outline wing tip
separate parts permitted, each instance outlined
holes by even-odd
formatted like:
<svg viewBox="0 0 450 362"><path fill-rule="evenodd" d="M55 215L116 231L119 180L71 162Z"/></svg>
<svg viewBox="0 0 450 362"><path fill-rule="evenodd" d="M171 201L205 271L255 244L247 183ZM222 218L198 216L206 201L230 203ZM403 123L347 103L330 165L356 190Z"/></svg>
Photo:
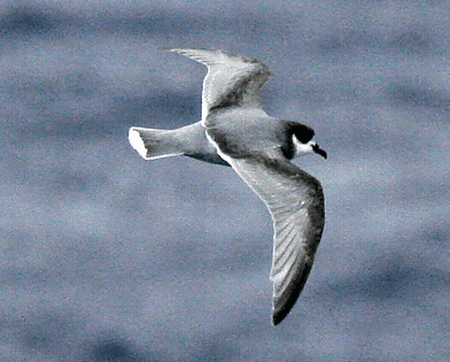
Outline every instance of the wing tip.
<svg viewBox="0 0 450 362"><path fill-rule="evenodd" d="M279 324L285 319L292 309L298 297L297 295L297 298L294 298L294 301L289 302L289 303L277 308L274 307L272 311L272 322L273 326L275 326Z"/></svg>
<svg viewBox="0 0 450 362"><path fill-rule="evenodd" d="M282 322L287 315L289 313L284 314L276 313L274 312L272 315L272 325L275 326L276 326Z"/></svg>
<svg viewBox="0 0 450 362"><path fill-rule="evenodd" d="M292 280L284 290L277 296L274 294L272 314L272 324L275 326L282 322L287 316L290 312L296 303L305 286L311 270L313 262L312 261L304 264L304 267L297 271L295 275Z"/></svg>
<svg viewBox="0 0 450 362"><path fill-rule="evenodd" d="M237 54L232 54L225 50L221 49L212 49L200 48L192 47L194 48L182 47L161 47L157 49L162 51L166 51L183 55L195 60L202 62L206 61L206 59L202 59L202 55L193 53L198 52L203 52L212 54L221 55L231 59L236 58L246 63L251 63L256 64L262 67L266 73L268 78L269 78L275 75L266 65L257 59L253 57L245 55Z"/></svg>
<svg viewBox="0 0 450 362"><path fill-rule="evenodd" d="M169 52L178 53L184 55L188 54L189 52L193 52L197 51L206 52L217 53L226 54L226 52L222 50L218 49L211 49L201 48L191 47L193 48L185 47L160 47L159 50Z"/></svg>
<svg viewBox="0 0 450 362"><path fill-rule="evenodd" d="M178 52L190 50L195 50L195 48L176 47L175 47L160 47L157 49L161 51L172 52ZM204 50L202 49L197 49L200 50Z"/></svg>

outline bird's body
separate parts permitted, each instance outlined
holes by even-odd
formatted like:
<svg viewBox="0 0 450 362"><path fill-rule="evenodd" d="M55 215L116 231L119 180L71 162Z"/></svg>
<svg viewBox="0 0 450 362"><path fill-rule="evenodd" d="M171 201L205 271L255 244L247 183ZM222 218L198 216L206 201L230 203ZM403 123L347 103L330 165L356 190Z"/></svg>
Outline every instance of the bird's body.
<svg viewBox="0 0 450 362"><path fill-rule="evenodd" d="M297 122L283 120L268 116L259 104L259 90L272 74L266 66L255 59L243 56L232 56L223 52L198 49L169 49L201 62L209 68L203 83L202 104L202 121L176 130L158 130L134 127L130 129L129 138L131 145L146 159L183 155L216 164L231 166L238 174L266 204L272 216L275 231L271 279L274 284L273 309L273 323L278 324L288 314L302 290L309 274L324 226L324 197L319 181L288 161L296 156L307 153L317 153L326 158L326 154L312 139L314 132L311 128Z"/></svg>

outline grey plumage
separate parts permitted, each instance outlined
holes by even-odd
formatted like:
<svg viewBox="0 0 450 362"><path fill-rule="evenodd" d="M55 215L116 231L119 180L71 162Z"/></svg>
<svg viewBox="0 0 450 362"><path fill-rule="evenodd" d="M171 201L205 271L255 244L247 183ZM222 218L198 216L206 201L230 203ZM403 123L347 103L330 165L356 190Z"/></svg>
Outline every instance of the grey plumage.
<svg viewBox="0 0 450 362"><path fill-rule="evenodd" d="M314 132L311 128L297 122L281 120L267 115L260 105L259 91L272 74L267 66L255 59L244 56L232 56L224 52L198 49L169 49L170 51L182 54L207 66L209 71L203 81L202 102L202 121L173 131L148 129L132 127L129 134L130 143L144 158L149 159L179 155L185 155L209 162L231 166L236 172L265 203L272 216L274 229L273 263L270 277L273 282L273 306L272 321L275 325L281 322L293 307L307 280L322 233L325 220L323 191L319 181L288 161L297 155L307 153L317 153L326 158L326 154L312 139Z"/></svg>

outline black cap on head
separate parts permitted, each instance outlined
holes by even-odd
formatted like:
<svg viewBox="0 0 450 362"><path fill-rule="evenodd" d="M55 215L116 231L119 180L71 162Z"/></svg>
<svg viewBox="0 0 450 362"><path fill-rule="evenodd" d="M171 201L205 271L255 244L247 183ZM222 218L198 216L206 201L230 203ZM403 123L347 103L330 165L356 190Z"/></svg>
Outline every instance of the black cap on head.
<svg viewBox="0 0 450 362"><path fill-rule="evenodd" d="M314 134L314 130L310 127L302 124L297 123L293 123L290 128L290 130L296 137L300 142L305 144L307 143L313 138Z"/></svg>

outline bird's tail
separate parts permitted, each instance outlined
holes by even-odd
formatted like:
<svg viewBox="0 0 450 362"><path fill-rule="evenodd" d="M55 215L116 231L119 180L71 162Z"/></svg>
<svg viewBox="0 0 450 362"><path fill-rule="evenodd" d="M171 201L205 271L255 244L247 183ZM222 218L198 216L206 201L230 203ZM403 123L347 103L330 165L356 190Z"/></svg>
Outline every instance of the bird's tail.
<svg viewBox="0 0 450 362"><path fill-rule="evenodd" d="M128 138L131 145L143 158L147 160L180 155L184 154L183 146L179 141L176 135L176 131L168 130L146 129L148 128L130 127Z"/></svg>

